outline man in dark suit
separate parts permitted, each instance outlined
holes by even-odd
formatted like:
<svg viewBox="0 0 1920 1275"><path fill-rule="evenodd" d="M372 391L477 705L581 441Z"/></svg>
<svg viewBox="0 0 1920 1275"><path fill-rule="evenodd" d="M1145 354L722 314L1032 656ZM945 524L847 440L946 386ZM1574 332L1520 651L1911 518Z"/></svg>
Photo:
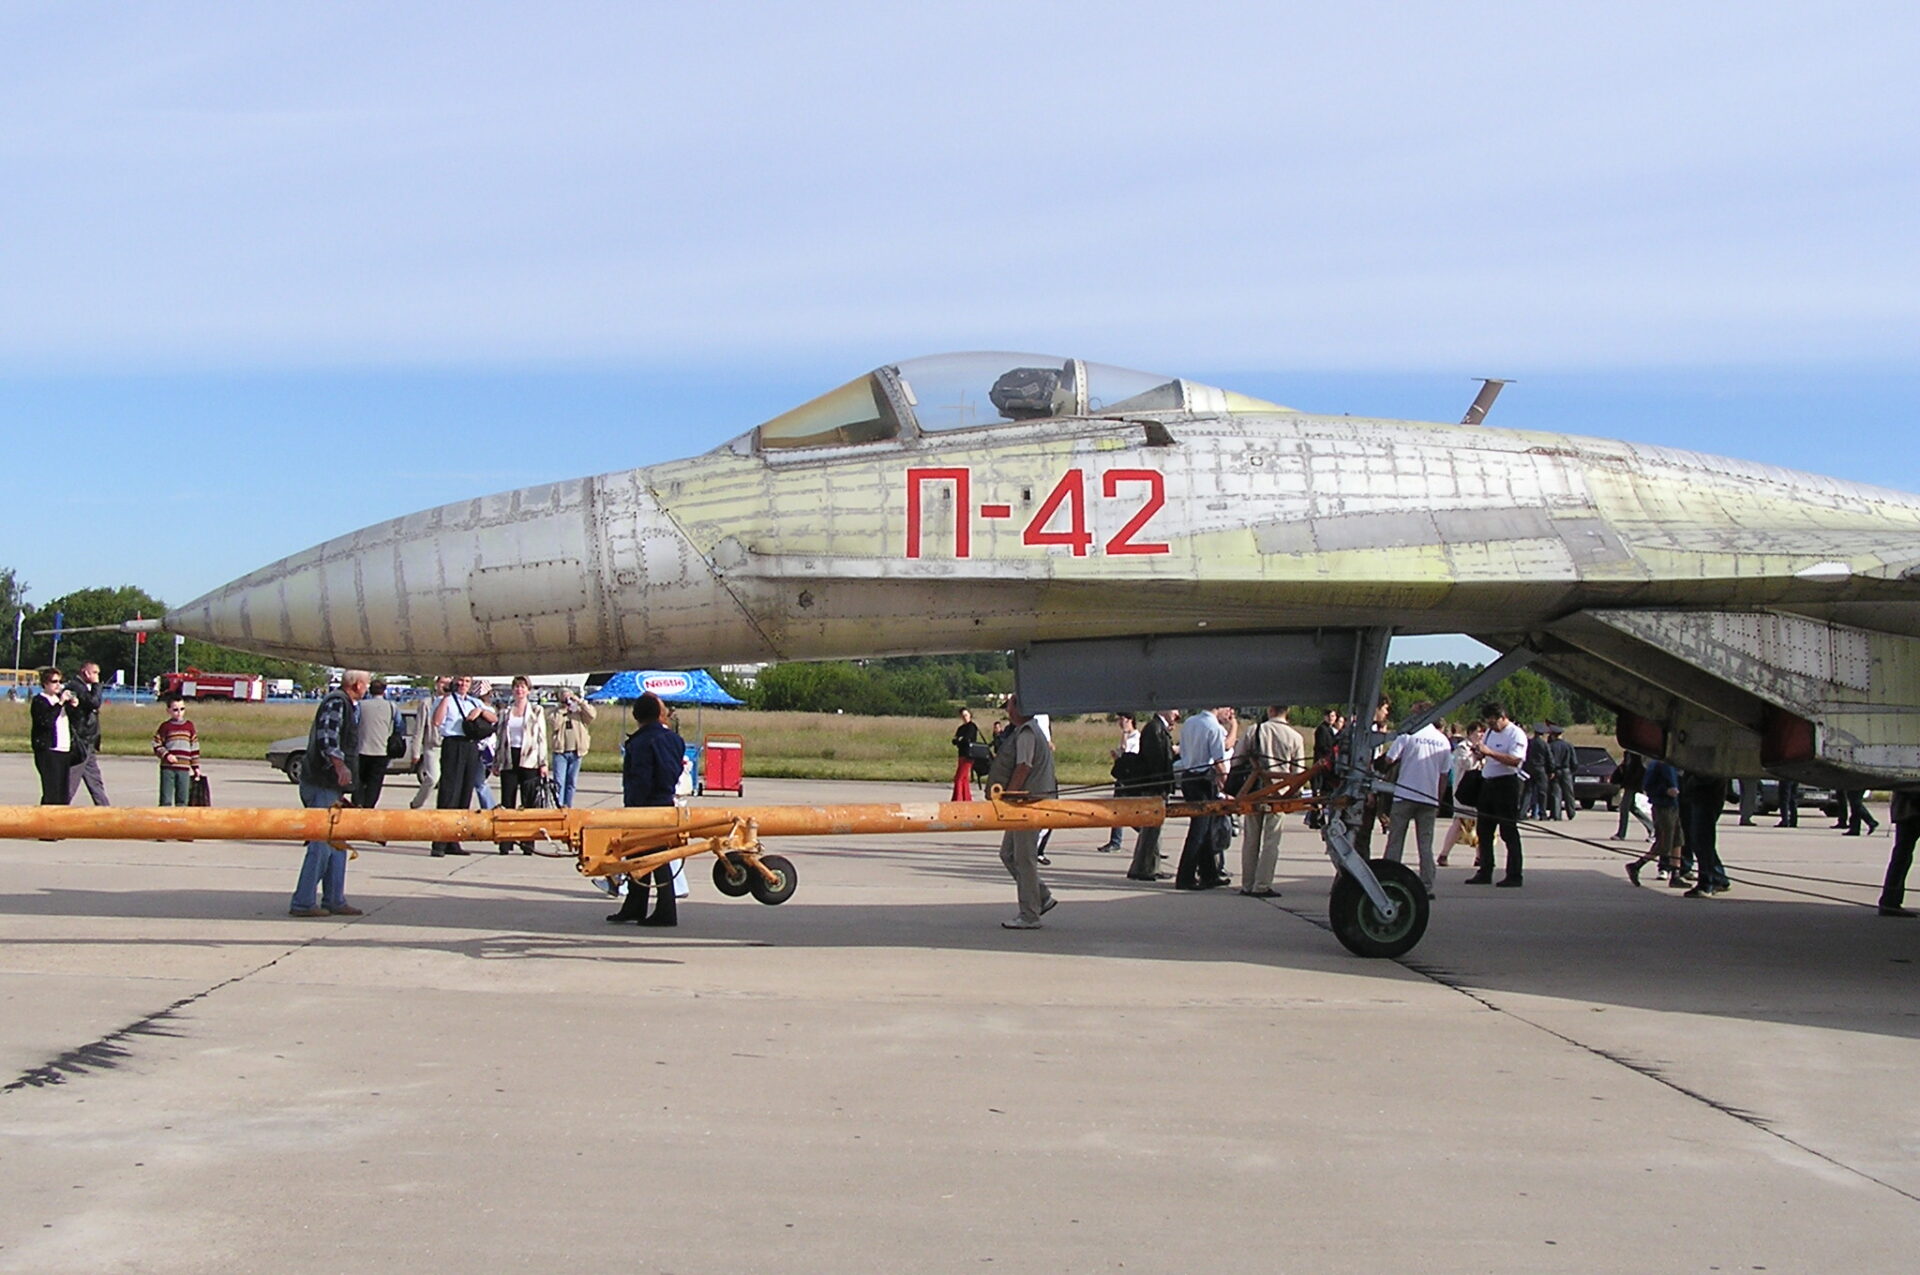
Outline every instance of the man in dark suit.
<svg viewBox="0 0 1920 1275"><path fill-rule="evenodd" d="M110 806L98 762L101 735L100 714L103 691L98 663L88 659L80 665L76 679L68 688L76 696L76 703L69 711L69 718L76 740L76 759L69 774L69 800L75 796L83 782L95 806Z"/></svg>
<svg viewBox="0 0 1920 1275"><path fill-rule="evenodd" d="M1163 709L1150 716L1141 730L1135 782L1129 785L1129 796L1164 796L1172 791L1174 762L1173 727L1179 716L1177 709ZM1152 881L1161 878L1159 845L1162 828L1159 824L1139 829L1134 855L1127 876L1133 880Z"/></svg>

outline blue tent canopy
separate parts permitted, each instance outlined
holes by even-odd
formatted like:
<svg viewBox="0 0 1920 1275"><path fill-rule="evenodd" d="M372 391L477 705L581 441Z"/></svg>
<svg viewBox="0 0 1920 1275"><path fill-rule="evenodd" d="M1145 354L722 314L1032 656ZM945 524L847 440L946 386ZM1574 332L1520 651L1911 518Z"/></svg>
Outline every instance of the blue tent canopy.
<svg viewBox="0 0 1920 1275"><path fill-rule="evenodd" d="M725 692L705 670L672 671L668 670L637 670L617 672L586 698L597 702L634 700L650 690L665 703L738 706L744 703Z"/></svg>

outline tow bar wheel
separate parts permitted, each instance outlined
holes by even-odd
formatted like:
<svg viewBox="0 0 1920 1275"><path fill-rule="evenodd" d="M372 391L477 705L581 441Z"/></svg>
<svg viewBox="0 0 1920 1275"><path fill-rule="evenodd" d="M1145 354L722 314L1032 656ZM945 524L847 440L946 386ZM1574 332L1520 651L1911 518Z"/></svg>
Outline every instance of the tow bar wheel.
<svg viewBox="0 0 1920 1275"><path fill-rule="evenodd" d="M758 875L742 861L717 858L712 873L714 886L725 896L738 898L748 895Z"/></svg>
<svg viewBox="0 0 1920 1275"><path fill-rule="evenodd" d="M760 863L774 878L771 883L758 872L748 868L749 888L756 900L764 904L775 905L783 902L792 896L797 886L797 874L793 863L785 857L777 855L761 855Z"/></svg>
<svg viewBox="0 0 1920 1275"><path fill-rule="evenodd" d="M1337 875L1331 891L1329 909L1331 926L1337 939L1355 955L1372 958L1393 958L1410 951L1422 938L1430 917L1430 902L1418 875L1402 863L1377 858L1369 863L1383 891L1397 908L1391 922L1383 918L1360 886L1344 872Z"/></svg>

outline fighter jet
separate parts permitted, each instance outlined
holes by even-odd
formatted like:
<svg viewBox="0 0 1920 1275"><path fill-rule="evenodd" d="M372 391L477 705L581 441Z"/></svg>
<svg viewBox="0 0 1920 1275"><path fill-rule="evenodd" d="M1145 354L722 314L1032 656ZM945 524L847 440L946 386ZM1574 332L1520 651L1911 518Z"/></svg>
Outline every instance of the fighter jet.
<svg viewBox="0 0 1920 1275"><path fill-rule="evenodd" d="M321 543L168 611L165 629L236 647L315 662L427 672L475 666L545 671L1015 649L1024 702L1058 711L1168 703L1358 700L1385 657L1384 634L1467 633L1508 654L1499 670L1528 662L1619 711L1622 743L1717 775L1774 774L1825 783L1920 783L1920 497L1749 462L1601 439L1471 425L1314 415L1187 380L1046 355L975 353L910 360L878 368L693 458L487 496L408 515Z"/></svg>

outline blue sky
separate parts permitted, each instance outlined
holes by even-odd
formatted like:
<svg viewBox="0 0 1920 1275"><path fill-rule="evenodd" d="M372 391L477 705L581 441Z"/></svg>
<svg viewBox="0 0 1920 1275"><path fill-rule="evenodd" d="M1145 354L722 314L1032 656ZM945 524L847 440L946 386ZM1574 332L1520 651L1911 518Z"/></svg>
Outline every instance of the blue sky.
<svg viewBox="0 0 1920 1275"><path fill-rule="evenodd" d="M696 452L875 363L944 349L1033 349L1194 376L1316 410L1457 420L1480 374L1516 377L1493 422L1670 443L1914 489L1920 405L1920 93L1912 68L1920 11L1907 4L1605 4L1097 5L573 4L85 5L0 2L0 435L15 442L8 534L0 553L41 599L87 585L136 583L174 602L351 527L474 493Z"/></svg>

